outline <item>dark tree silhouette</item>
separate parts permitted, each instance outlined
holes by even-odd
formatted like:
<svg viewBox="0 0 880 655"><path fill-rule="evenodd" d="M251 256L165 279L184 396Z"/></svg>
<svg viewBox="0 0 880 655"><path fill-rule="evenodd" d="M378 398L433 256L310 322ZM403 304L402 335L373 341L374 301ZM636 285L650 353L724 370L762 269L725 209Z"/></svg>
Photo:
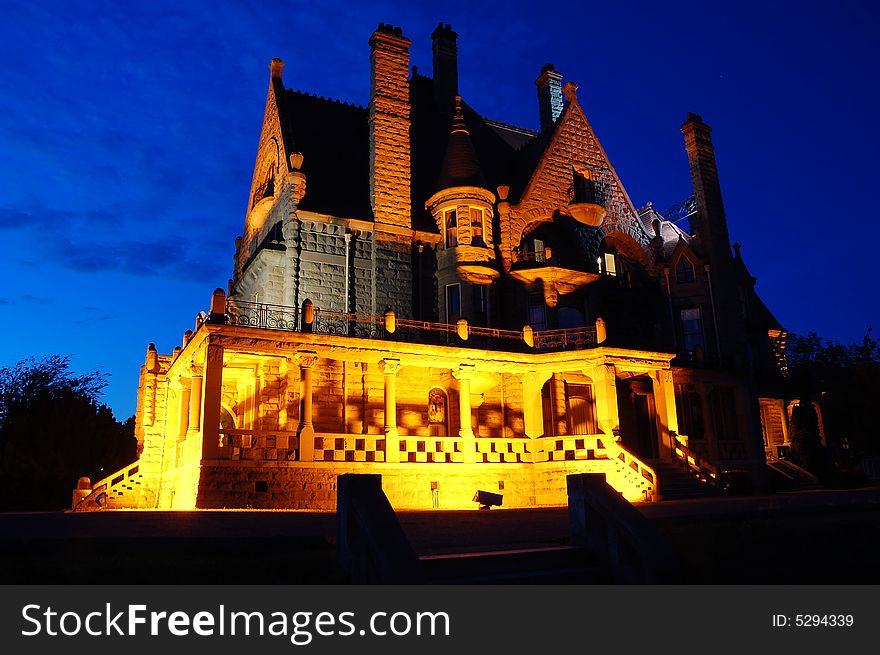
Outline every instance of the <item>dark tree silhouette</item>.
<svg viewBox="0 0 880 655"><path fill-rule="evenodd" d="M107 383L105 375L97 371L84 374L70 372L70 357L51 355L41 360L23 360L7 367L0 367L0 510L54 510L69 507L72 491L79 477L85 475L97 480L136 459L137 443L133 433L133 418L121 423L116 420L108 407L98 402L101 392Z"/></svg>
<svg viewBox="0 0 880 655"><path fill-rule="evenodd" d="M844 466L857 462L863 456L880 454L880 382L880 339L874 338L870 328L861 343L843 345L836 341L824 340L812 333L802 336L793 335L789 338L786 353L792 384L801 397L817 399L821 408L828 444L837 463Z"/></svg>

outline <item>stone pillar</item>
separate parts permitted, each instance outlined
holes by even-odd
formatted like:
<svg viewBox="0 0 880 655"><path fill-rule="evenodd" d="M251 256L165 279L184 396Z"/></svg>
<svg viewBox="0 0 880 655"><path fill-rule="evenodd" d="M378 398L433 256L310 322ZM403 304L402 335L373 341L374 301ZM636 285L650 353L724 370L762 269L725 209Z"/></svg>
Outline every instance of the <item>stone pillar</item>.
<svg viewBox="0 0 880 655"><path fill-rule="evenodd" d="M551 378L550 384L551 394L551 405L553 409L554 436L564 436L569 434L567 403L564 376L561 374L554 373Z"/></svg>
<svg viewBox="0 0 880 655"><path fill-rule="evenodd" d="M189 417L191 390L189 383L181 381L181 387L178 405L178 437L186 437L189 424Z"/></svg>
<svg viewBox="0 0 880 655"><path fill-rule="evenodd" d="M310 351L298 351L295 358L300 370L300 396L299 423L297 433L299 444L299 461L314 461L313 397L313 377L312 368L317 360L317 354Z"/></svg>
<svg viewBox="0 0 880 655"><path fill-rule="evenodd" d="M396 377L402 367L398 359L387 359L380 361L379 365L384 377L384 404L385 462L399 462L399 434L397 426L396 383Z"/></svg>
<svg viewBox="0 0 880 655"><path fill-rule="evenodd" d="M678 433L677 415L673 380L671 370L658 370L651 373L651 377L654 385L654 393L656 413L659 420L659 452L661 457L673 458L674 446L672 432Z"/></svg>
<svg viewBox="0 0 880 655"><path fill-rule="evenodd" d="M203 376L200 374L194 374L191 379L191 385L189 411L189 430L198 431L200 427L201 409L203 381Z"/></svg>
<svg viewBox="0 0 880 655"><path fill-rule="evenodd" d="M208 341L202 380L201 407L202 459L217 459L219 455L219 437L224 349L221 345Z"/></svg>
<svg viewBox="0 0 880 655"><path fill-rule="evenodd" d="M544 384L552 374L532 371L523 375L523 410L524 428L526 436L533 438L539 437L544 433L543 414L542 389Z"/></svg>
<svg viewBox="0 0 880 655"><path fill-rule="evenodd" d="M458 368L452 374L459 382L459 401L460 423L459 435L462 439L463 459L465 463L477 463L476 442L472 424L472 413L470 383L475 365L463 364Z"/></svg>
<svg viewBox="0 0 880 655"><path fill-rule="evenodd" d="M619 428L619 418L616 385L616 369L614 365L609 363L604 363L583 372L594 380L594 393L596 404L596 419L599 430L607 435L611 436L614 430Z"/></svg>

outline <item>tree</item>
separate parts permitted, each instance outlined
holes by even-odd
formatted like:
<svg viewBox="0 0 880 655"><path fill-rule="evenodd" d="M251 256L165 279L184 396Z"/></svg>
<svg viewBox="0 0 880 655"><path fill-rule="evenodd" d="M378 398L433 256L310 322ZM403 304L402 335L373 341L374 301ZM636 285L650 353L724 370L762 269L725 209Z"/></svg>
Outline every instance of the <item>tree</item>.
<svg viewBox="0 0 880 655"><path fill-rule="evenodd" d="M84 475L96 480L133 461L136 457L137 442L134 437L132 420L121 423L115 419L110 409L97 401L107 383L106 376L98 371L77 375L70 370L70 357L51 355L41 360L28 359L0 369L0 510L49 510L69 507L71 493L79 477Z"/></svg>
<svg viewBox="0 0 880 655"><path fill-rule="evenodd" d="M786 354L792 385L801 398L818 400L821 409L827 437L838 463L846 465L865 455L880 454L880 403L876 402L880 394L880 339L874 338L870 328L861 342L845 346L836 341L820 339L814 332L803 336L792 335L788 340Z"/></svg>

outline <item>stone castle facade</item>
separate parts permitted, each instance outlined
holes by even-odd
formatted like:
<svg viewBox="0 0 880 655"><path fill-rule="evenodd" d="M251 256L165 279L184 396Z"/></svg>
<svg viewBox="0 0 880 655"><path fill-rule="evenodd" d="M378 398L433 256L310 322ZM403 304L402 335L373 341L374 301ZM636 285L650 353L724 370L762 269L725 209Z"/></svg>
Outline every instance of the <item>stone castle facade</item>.
<svg viewBox="0 0 880 655"><path fill-rule="evenodd" d="M548 63L536 78L540 130L532 131L482 116L458 92L456 32L442 23L433 33L433 77L409 70L409 41L399 29L381 24L370 39L370 103L364 108L291 90L282 83L283 61L274 59L243 234L236 240L232 277L171 355L149 350L141 373L136 430L142 449L139 462L95 485L108 493L114 506L193 508L236 507L334 509L336 476L348 472L378 472L395 508L471 508L477 489L502 494L505 507L564 505L567 473L600 471L630 501L655 500L717 487L735 477L760 486L765 462L788 440L782 349L785 332L760 300L737 244L731 249L709 127L691 113L682 127L695 195L666 212L633 205L578 101L577 87Z"/></svg>

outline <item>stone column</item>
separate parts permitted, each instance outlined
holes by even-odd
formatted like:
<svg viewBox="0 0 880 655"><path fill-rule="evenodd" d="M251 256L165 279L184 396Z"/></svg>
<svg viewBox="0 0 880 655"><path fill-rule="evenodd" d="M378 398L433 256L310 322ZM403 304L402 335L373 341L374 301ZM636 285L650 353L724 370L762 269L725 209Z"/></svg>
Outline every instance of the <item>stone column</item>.
<svg viewBox="0 0 880 655"><path fill-rule="evenodd" d="M599 430L607 435L612 437L613 429L619 429L619 418L616 385L616 367L610 363L602 363L595 367L584 371L594 382L594 393L596 405L596 421Z"/></svg>
<svg viewBox="0 0 880 655"><path fill-rule="evenodd" d="M654 395L656 412L660 422L659 439L659 452L661 457L673 458L674 446L672 432L678 433L678 428L673 379L671 370L659 370L651 372L651 376L654 386Z"/></svg>
<svg viewBox="0 0 880 655"><path fill-rule="evenodd" d="M476 463L477 459L475 435L472 426L472 413L470 383L475 365L463 364L452 373L459 382L459 401L460 423L459 435L462 439L463 463Z"/></svg>
<svg viewBox="0 0 880 655"><path fill-rule="evenodd" d="M399 434L397 426L396 383L396 377L402 367L398 359L386 359L379 362L379 367L384 377L384 404L385 462L399 462Z"/></svg>
<svg viewBox="0 0 880 655"><path fill-rule="evenodd" d="M299 444L299 461L314 461L313 396L313 378L312 368L317 360L317 354L310 351L298 351L295 358L300 370L300 396L299 423L297 433Z"/></svg>
<svg viewBox="0 0 880 655"><path fill-rule="evenodd" d="M550 377L550 373L531 371L523 375L523 410L524 428L526 436L533 438L539 437L544 433L543 413L542 390L544 384Z"/></svg>
<svg viewBox="0 0 880 655"><path fill-rule="evenodd" d="M221 405L224 350L223 346L209 341L206 348L206 354L202 380L201 407L202 455L202 459L217 459L220 453L219 444L220 413Z"/></svg>
<svg viewBox="0 0 880 655"><path fill-rule="evenodd" d="M189 415L191 390L188 382L181 381L181 386L178 405L178 437L183 438L186 436L189 424Z"/></svg>
<svg viewBox="0 0 880 655"><path fill-rule="evenodd" d="M567 436L569 432L566 391L564 378L562 374L554 373L551 378L550 382L551 396L551 405L553 412L554 436Z"/></svg>
<svg viewBox="0 0 880 655"><path fill-rule="evenodd" d="M198 373L194 373L191 379L191 385L189 411L189 430L198 431L200 427L201 409L203 381L203 377L200 369Z"/></svg>

